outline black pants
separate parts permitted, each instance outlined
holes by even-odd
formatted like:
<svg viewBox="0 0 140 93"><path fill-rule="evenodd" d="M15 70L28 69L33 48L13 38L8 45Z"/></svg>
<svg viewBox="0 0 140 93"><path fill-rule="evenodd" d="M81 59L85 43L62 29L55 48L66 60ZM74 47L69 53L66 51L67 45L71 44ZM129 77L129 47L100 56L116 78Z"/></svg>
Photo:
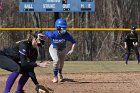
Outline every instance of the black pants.
<svg viewBox="0 0 140 93"><path fill-rule="evenodd" d="M128 46L127 50L126 51L126 64L128 64L128 61L130 54L131 49L133 49L136 55L138 61L138 65L140 62L140 58L138 48L133 46Z"/></svg>
<svg viewBox="0 0 140 93"><path fill-rule="evenodd" d="M3 70L7 70L13 72L14 71L20 73L20 68L19 64L15 62L15 61L11 59L6 56L2 55L0 55L0 68L5 69Z"/></svg>
<svg viewBox="0 0 140 93"><path fill-rule="evenodd" d="M31 78L34 83L34 84L38 84L38 82L36 78L36 76L34 72L34 67L29 69L25 68L23 68L19 65L21 64L19 64L13 60L7 57L8 56L0 55L0 68L5 69L3 70L8 70L8 71L20 73L25 75L31 77Z"/></svg>

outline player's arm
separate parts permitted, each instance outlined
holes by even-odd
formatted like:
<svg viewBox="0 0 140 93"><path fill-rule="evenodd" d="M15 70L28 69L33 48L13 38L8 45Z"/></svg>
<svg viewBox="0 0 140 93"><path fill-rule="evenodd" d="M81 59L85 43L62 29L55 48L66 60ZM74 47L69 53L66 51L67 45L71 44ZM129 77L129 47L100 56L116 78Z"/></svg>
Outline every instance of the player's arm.
<svg viewBox="0 0 140 93"><path fill-rule="evenodd" d="M126 50L127 47L127 43L125 41L124 43L124 47Z"/></svg>
<svg viewBox="0 0 140 93"><path fill-rule="evenodd" d="M128 37L128 34L127 34L124 39L124 46L125 50L128 46L127 47L127 42L129 42L128 39L129 35Z"/></svg>
<svg viewBox="0 0 140 93"><path fill-rule="evenodd" d="M23 44L20 44L19 47L19 53L21 64L22 67L29 68L38 67L36 66L43 67L47 67L48 66L48 62L37 63L34 61L28 62L27 59L27 46ZM35 54L34 56L36 56Z"/></svg>
<svg viewBox="0 0 140 93"><path fill-rule="evenodd" d="M72 50L76 49L75 48L76 43L73 43L71 49Z"/></svg>
<svg viewBox="0 0 140 93"><path fill-rule="evenodd" d="M28 62L27 59L27 53L28 49L27 51L27 46L21 43L19 46L19 53L21 64L22 67L28 68L33 67L37 67L37 64L34 62Z"/></svg>
<svg viewBox="0 0 140 93"><path fill-rule="evenodd" d="M51 31L43 31L42 34L49 38L51 38L53 36L53 32Z"/></svg>
<svg viewBox="0 0 140 93"><path fill-rule="evenodd" d="M33 55L30 56L29 62L36 62L38 56L38 52L37 49L34 49L32 53Z"/></svg>
<svg viewBox="0 0 140 93"><path fill-rule="evenodd" d="M136 38L134 42L133 43L133 44L136 48L138 45L138 36L139 35L135 34L135 38Z"/></svg>
<svg viewBox="0 0 140 93"><path fill-rule="evenodd" d="M136 33L136 42L138 45L138 35Z"/></svg>
<svg viewBox="0 0 140 93"><path fill-rule="evenodd" d="M70 51L66 54L68 55L72 53L73 53L73 52L75 48L76 43L73 37L72 37L69 33L67 37L68 41L70 41L72 44Z"/></svg>

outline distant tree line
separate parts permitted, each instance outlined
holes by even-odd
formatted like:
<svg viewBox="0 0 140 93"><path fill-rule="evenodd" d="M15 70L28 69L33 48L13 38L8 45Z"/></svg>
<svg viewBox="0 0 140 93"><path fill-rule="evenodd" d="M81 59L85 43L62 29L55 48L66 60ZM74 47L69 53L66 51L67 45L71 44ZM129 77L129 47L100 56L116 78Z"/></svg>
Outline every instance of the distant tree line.
<svg viewBox="0 0 140 93"><path fill-rule="evenodd" d="M77 27L82 28L86 27L93 28L129 28L133 25L140 27L140 0L95 0L96 6L95 12L84 12L68 13L70 12L64 13L59 13L60 17L65 18L68 22L69 27ZM74 37L77 43L77 46L73 55L67 57L67 60L118 60L122 60L124 59L125 51L123 48L123 39L125 35L128 32L118 31L73 31L71 32L70 32ZM54 27L55 15L55 13L20 13L19 11L18 4L18 0L4 0L0 3L2 3L0 14L0 27L24 27L22 28L31 27L44 27L48 28L50 27ZM25 39L27 36L31 31L0 31L0 48L6 47L11 45L15 42L22 39ZM48 59L49 57L48 50L50 42L47 38L46 41L46 58Z"/></svg>

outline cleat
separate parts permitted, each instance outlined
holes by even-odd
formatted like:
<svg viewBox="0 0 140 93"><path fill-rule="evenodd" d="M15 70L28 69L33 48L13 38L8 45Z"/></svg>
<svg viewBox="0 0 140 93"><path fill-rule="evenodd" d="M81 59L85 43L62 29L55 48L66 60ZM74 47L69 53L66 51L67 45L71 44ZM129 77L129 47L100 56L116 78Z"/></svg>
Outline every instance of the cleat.
<svg viewBox="0 0 140 93"><path fill-rule="evenodd" d="M63 77L61 73L59 76L59 81L62 82L63 81Z"/></svg>
<svg viewBox="0 0 140 93"><path fill-rule="evenodd" d="M53 77L55 78L51 81L54 83L58 83L58 78L57 77Z"/></svg>
<svg viewBox="0 0 140 93"><path fill-rule="evenodd" d="M16 93L25 93L25 91L23 90L19 91L14 92Z"/></svg>

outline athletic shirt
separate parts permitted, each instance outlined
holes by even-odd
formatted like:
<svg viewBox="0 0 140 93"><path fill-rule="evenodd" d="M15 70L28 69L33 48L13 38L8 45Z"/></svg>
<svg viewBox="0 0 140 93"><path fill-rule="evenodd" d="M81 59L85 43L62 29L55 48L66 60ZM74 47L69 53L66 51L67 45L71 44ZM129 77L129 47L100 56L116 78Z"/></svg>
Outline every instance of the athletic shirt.
<svg viewBox="0 0 140 93"><path fill-rule="evenodd" d="M75 41L71 35L67 32L64 34L59 34L58 30L57 30L53 32L49 31L44 31L43 34L48 37L51 41L51 43L53 46L53 48L56 48L61 50L65 48L66 48L66 42L69 41L73 44L75 43Z"/></svg>
<svg viewBox="0 0 140 93"><path fill-rule="evenodd" d="M132 35L132 33L128 33L125 38L125 42L127 43L128 47L131 46L133 46L133 41L134 43L138 42L138 38L137 33L133 33Z"/></svg>
<svg viewBox="0 0 140 93"><path fill-rule="evenodd" d="M28 68L32 67L36 67L38 65L34 62L37 60L38 53L36 48L33 48L32 43L29 41L22 41L18 42L12 46L7 48L3 49L4 50L0 52L4 54L3 55L8 57L16 62L22 61L21 62L21 66L26 67L30 67Z"/></svg>

